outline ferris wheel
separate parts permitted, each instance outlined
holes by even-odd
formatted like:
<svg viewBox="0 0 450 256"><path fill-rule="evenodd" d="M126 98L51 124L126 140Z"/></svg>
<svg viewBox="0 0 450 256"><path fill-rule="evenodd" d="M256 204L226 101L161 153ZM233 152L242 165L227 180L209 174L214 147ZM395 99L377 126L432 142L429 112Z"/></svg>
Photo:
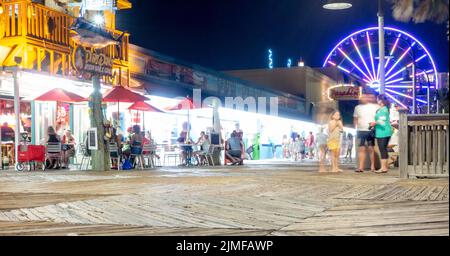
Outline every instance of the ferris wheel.
<svg viewBox="0 0 450 256"><path fill-rule="evenodd" d="M427 104L428 102L426 90L433 90L438 88L438 74L434 60L427 49L421 42L411 35L398 29L387 27L385 29L385 50L386 54L385 67L385 94L394 102L405 108L412 105L413 97L413 91L412 72L413 62L415 62L416 101L419 107ZM371 27L353 33L339 42L328 55L322 67L336 67L345 72L355 77L364 84L379 92L380 88L379 83L379 77L378 38L378 27Z"/></svg>

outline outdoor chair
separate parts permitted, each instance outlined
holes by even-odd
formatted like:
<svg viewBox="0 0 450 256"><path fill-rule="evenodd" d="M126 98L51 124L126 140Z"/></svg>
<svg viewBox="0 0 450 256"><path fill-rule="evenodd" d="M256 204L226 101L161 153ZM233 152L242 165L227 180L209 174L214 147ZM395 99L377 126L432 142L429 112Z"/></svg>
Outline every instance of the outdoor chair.
<svg viewBox="0 0 450 256"><path fill-rule="evenodd" d="M213 155L214 151L214 146L212 145L210 145L207 151L208 152L201 152L197 153L197 154L200 160L201 157L205 158L201 161L199 161L199 164L202 165L208 166L212 166L216 165L214 163Z"/></svg>
<svg viewBox="0 0 450 256"><path fill-rule="evenodd" d="M180 158L180 153L178 147L167 147L169 146L162 148L163 161L163 165L166 166L166 158L168 162L170 165L170 159L174 159L175 161L175 165L177 165L177 163Z"/></svg>
<svg viewBox="0 0 450 256"><path fill-rule="evenodd" d="M81 143L80 146L80 152L82 156L82 158L80 162L79 170L83 170L83 167L85 163L86 165L86 170L88 169L90 164L91 164L91 155L85 144Z"/></svg>
<svg viewBox="0 0 450 256"><path fill-rule="evenodd" d="M51 142L50 141L47 145L46 150L47 148L47 158L52 164L55 160L55 166L61 167L62 147L60 142L55 143Z"/></svg>
<svg viewBox="0 0 450 256"><path fill-rule="evenodd" d="M155 154L156 150L156 145L146 144L143 146L143 155L144 165L147 167L154 168L155 166L155 158L156 158ZM148 162L148 165L145 165L145 160L149 161Z"/></svg>
<svg viewBox="0 0 450 256"><path fill-rule="evenodd" d="M110 157L111 167L113 167L112 163L114 159L117 163L117 169L120 170L121 160L121 156L120 156L118 147L116 143L110 143L109 146Z"/></svg>
<svg viewBox="0 0 450 256"><path fill-rule="evenodd" d="M140 147L132 147L130 155L130 158L133 159L132 164L134 166L136 166L136 164L141 168L139 169L144 169L144 161L142 151L143 153L142 147L141 150L137 150L140 152L137 152L134 150Z"/></svg>

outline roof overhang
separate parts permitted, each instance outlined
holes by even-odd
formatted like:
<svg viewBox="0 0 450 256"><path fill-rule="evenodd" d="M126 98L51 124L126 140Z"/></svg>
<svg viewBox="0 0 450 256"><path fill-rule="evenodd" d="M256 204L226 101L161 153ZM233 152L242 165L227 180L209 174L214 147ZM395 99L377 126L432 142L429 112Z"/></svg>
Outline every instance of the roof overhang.
<svg viewBox="0 0 450 256"><path fill-rule="evenodd" d="M122 9L120 10L127 9L131 9L132 7L132 3L127 0L118 0L117 3L117 5L118 9Z"/></svg>

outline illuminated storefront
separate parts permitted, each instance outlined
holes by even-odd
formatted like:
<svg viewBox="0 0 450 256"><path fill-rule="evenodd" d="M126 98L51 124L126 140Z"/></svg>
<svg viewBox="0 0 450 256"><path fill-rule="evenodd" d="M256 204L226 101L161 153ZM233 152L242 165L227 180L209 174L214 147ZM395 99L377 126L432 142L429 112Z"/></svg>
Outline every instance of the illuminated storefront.
<svg viewBox="0 0 450 256"><path fill-rule="evenodd" d="M93 92L92 83L89 77L78 72L74 63L76 50L83 46L88 54L95 53L103 59L94 61L98 63L107 58L111 59L110 75L101 77L104 91L112 86L129 86L128 49L129 35L115 29L115 10L131 8L131 3L126 0L110 1L103 1L101 8L83 1L67 1L63 4L52 1L10 0L0 0L0 61L2 65L2 71L0 75L0 122L7 123L10 128L16 128L16 118L14 112L14 92L15 88L13 74L17 73L18 88L20 97L20 127L19 131L28 133L32 143L41 144L46 140L47 126L54 126L58 133L62 134L66 128L71 128L74 132L78 141L82 141L82 134L90 127L87 103L71 104L60 102L45 102L33 101L36 97L54 88L60 88L87 97ZM92 34L93 30L96 34L96 41L101 44L95 50L86 44L86 34ZM5 138L3 144L13 143L15 139ZM13 153L1 151L8 156ZM100 29L91 29L96 26Z"/></svg>

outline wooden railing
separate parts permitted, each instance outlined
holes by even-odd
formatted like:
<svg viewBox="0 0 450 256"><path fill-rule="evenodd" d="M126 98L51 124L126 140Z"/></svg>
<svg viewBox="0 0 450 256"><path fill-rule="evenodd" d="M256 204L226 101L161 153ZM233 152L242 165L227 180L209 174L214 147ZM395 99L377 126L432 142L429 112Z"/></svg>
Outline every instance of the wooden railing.
<svg viewBox="0 0 450 256"><path fill-rule="evenodd" d="M402 178L425 177L449 177L448 169L449 151L449 114L423 115L409 115L405 113L400 114L399 140L400 160L399 158L400 175Z"/></svg>
<svg viewBox="0 0 450 256"><path fill-rule="evenodd" d="M35 39L40 42L54 43L56 45L66 47L70 47L70 27L76 19L68 14L62 13L42 5L25 0L0 0L4 12L0 16L0 31L0 39L7 38L21 37L25 36L31 39ZM120 47L113 45L106 47L102 50L108 55L119 61L128 61L128 52L129 36L127 33L123 38ZM117 39L121 35L121 31L111 31Z"/></svg>
<svg viewBox="0 0 450 256"><path fill-rule="evenodd" d="M5 26L0 37L9 38L7 37L29 36L41 40L43 40L65 46L69 46L69 32L71 21L71 17L63 13L53 10L42 5L34 4L27 1L19 1L2 1L3 12L2 16L4 25Z"/></svg>
<svg viewBox="0 0 450 256"><path fill-rule="evenodd" d="M72 20L70 16L50 9L44 6L35 4L30 4L28 7L27 31L27 35L39 39L43 39L47 41L61 45L68 46L69 44L69 39L70 27Z"/></svg>

